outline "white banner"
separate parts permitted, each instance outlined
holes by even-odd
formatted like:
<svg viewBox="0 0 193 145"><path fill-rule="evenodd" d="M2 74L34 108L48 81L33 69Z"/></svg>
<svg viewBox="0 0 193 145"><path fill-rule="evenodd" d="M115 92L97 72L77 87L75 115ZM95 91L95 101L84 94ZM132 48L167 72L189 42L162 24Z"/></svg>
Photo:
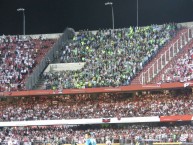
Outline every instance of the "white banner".
<svg viewBox="0 0 193 145"><path fill-rule="evenodd" d="M65 120L44 120L26 121L20 121L4 122L0 122L0 127L11 126L33 126L53 125L71 125L88 124L101 124L105 123L103 121L104 118L101 118L97 119L73 119ZM151 117L138 117L120 118L109 118L110 120L111 121L107 123L131 123L154 122L160 122L160 120L159 116L153 116Z"/></svg>

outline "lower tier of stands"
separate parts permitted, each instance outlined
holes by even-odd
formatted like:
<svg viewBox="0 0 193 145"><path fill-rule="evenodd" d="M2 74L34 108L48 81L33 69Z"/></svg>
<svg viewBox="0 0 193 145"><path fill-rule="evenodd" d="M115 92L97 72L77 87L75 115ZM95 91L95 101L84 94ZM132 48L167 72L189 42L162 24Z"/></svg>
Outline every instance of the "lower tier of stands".
<svg viewBox="0 0 193 145"><path fill-rule="evenodd" d="M191 89L182 89L184 90L170 91L164 91L141 94L121 93L112 93L90 94L66 95L46 96L42 96L34 97L36 96L20 97L14 97L0 98L0 121L18 121L41 120L49 120L72 119L85 119L102 118L106 117L108 118L119 117L123 118L130 117L167 116L176 115L189 115L193 114L193 97Z"/></svg>
<svg viewBox="0 0 193 145"><path fill-rule="evenodd" d="M0 128L0 143L2 144L6 142L21 143L40 143L61 144L84 144L85 140L84 136L86 132L90 132L92 140L96 140L97 144L103 144L108 142L112 143L129 144L134 144L138 143L143 144L148 144L154 142L186 142L193 143L193 128L192 123L188 122L181 122L179 123L165 123L159 124L161 123L152 124L154 123L148 124L116 124L112 125L108 124L99 125L69 126L64 125L56 126L50 126L14 127L10 127Z"/></svg>

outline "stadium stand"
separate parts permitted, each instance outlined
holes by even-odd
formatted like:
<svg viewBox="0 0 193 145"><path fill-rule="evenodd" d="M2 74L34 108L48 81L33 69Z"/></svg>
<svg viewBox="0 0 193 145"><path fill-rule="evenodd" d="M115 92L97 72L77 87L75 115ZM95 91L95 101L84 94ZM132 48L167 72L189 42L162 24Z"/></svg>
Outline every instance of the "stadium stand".
<svg viewBox="0 0 193 145"><path fill-rule="evenodd" d="M186 77L174 76L174 79L171 74L170 76L166 70L172 66L174 66L178 58L181 57L187 53L188 55L188 50L193 47L193 39L192 41L193 35L193 29L191 25L188 29L181 29L177 34L174 39L167 44L160 52L157 56L152 59L136 77L132 80L131 84L141 84L154 83L152 84L159 83L163 83L171 81L174 82L184 82L192 80L189 78L191 77ZM171 78L172 80L167 81L167 77L169 79Z"/></svg>
<svg viewBox="0 0 193 145"><path fill-rule="evenodd" d="M97 125L87 126L89 125L81 126L68 126L64 125L56 126L43 126L21 127L9 127L0 129L0 143L7 142L10 140L13 142L18 142L22 143L26 142L48 144L48 143L52 144L84 144L85 140L84 135L85 132L91 132L92 138L96 139L97 144L105 144L108 139L113 143L128 144L134 144L138 143L142 144L146 144L154 142L171 142L169 143L176 142L180 142L193 143L193 126L189 123L185 123L175 124L166 123L164 124L126 124L121 126L119 125Z"/></svg>
<svg viewBox="0 0 193 145"><path fill-rule="evenodd" d="M8 91L25 90L25 83L24 85L25 80L37 65L45 54L46 54L56 40L52 39L46 39L44 36L43 38L40 34L40 38L34 39L29 36L21 37L23 36L6 36L4 35L0 37L0 69L1 67L0 74L0 91Z"/></svg>
<svg viewBox="0 0 193 145"><path fill-rule="evenodd" d="M100 30L95 32L85 31L80 31L72 40L67 43L63 45L62 52L60 57L60 61L64 63L77 62L85 62L85 66L81 70L73 71L48 72L44 73L44 79L46 79L44 86L45 89L72 88L80 88L112 86L122 86L129 85L131 81L135 76L137 72L141 71L146 64L161 50L163 46L173 38L178 30L176 24L165 24L160 26L156 25L153 25L145 27L134 28L132 27L123 29L119 29L114 32L111 30Z"/></svg>
<svg viewBox="0 0 193 145"><path fill-rule="evenodd" d="M117 93L113 94L106 93L98 95L83 94L75 95L65 95L55 96L21 97L16 97L4 99L0 102L0 121L16 121L43 120L47 120L70 119L82 119L105 118L122 117L120 118L129 117L159 116L182 115L188 115L193 114L193 97L192 93L182 91L175 95L162 93L154 94L149 94L130 96L130 94Z"/></svg>
<svg viewBox="0 0 193 145"><path fill-rule="evenodd" d="M161 74L163 73L162 70L163 70L165 65L171 61L175 57L177 56L180 51L184 50L184 47L188 47L186 46L190 39L188 39L193 37L189 36L191 37L188 37L188 33L192 31L192 30L185 27L181 29L180 29L172 40L168 42L154 58L145 66L144 67L142 71L138 73L134 79L132 80L131 84L143 84L150 83L151 80L151 83L156 83L160 81L152 81L156 75L159 76L158 72L159 73Z"/></svg>
<svg viewBox="0 0 193 145"><path fill-rule="evenodd" d="M192 59L193 59L192 55L193 49L193 41L191 41L191 43L178 54L173 61L169 63L167 67L162 70L162 77L159 77L159 81L166 82L185 82L189 81L193 79L193 75L192 70L193 70L192 66L193 64Z"/></svg>
<svg viewBox="0 0 193 145"><path fill-rule="evenodd" d="M113 143L119 143L116 145L131 144L152 144L152 142L168 142L187 143L191 144L193 140L192 122L193 118L193 96L190 83L181 85L185 88L178 90L170 89L162 90L161 85L156 84L157 90L152 91L152 85L148 91L136 90L133 92L122 91L116 92L120 88L114 86L122 86L129 85L138 72L142 70L146 64L152 60L163 48L165 44L171 41L179 30L175 24L166 24L160 26L154 25L146 27L122 29L115 30L113 34L111 30L100 30L95 32L83 31L78 32L75 37L62 45L62 52L59 58L61 63L75 63L84 62L85 65L83 69L76 71L72 71L52 72L44 74L45 81L44 88L53 90L22 91L15 97L11 91L26 89L22 84L48 51L55 41L48 39L31 39L30 37L23 40L18 36L3 36L0 40L0 65L3 69L2 70L1 91L10 91L7 93L0 93L0 144L8 144L9 141L13 144L48 144L52 145L57 144L84 144L84 133L90 131L97 142L104 145L108 139ZM176 74L183 78L187 77L191 79L191 67L193 48L188 48L175 63L175 67L167 69L166 73L172 78L176 77ZM155 117L156 121L149 123L140 123L136 121L135 124L114 124L110 122L102 122L103 119L116 118L119 122L125 118L133 119L140 116L144 121L146 117ZM85 95L83 89L71 89L74 88L86 88L103 87L105 86L113 88L112 93L97 93L91 92ZM77 119L83 120L86 119L95 120L100 119L102 125L83 126L78 124L72 125L71 121ZM51 126L42 123L50 121L55 122L68 119L70 125L57 125ZM64 95L62 91L57 91L64 88L68 88L69 95ZM41 126L30 125L25 122L40 122ZM22 77L17 79L9 75L16 74L21 74ZM162 123L172 116L177 119L172 120L168 123ZM167 82L177 81L171 79ZM176 80L181 82L181 78Z"/></svg>

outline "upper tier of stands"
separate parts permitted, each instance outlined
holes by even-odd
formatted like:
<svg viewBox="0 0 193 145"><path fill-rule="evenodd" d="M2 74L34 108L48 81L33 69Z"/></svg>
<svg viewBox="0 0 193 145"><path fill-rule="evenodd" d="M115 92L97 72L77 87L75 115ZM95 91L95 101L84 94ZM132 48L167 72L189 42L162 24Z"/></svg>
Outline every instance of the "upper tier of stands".
<svg viewBox="0 0 193 145"><path fill-rule="evenodd" d="M85 142L84 134L87 132L91 132L92 138L96 140L97 144L103 143L103 145L106 141L110 141L113 143L129 144L130 143L134 144L139 143L147 143L152 141L159 142L193 142L193 126L189 123L179 124L154 124L156 125L151 124L147 124L135 125L131 124L123 125L123 127L117 125L113 125L104 127L98 125L88 126L76 126L72 127L68 126L44 126L22 127L9 127L0 129L0 143L11 141L16 142L28 142L35 143L65 144L72 144L76 143L80 144L84 144Z"/></svg>
<svg viewBox="0 0 193 145"><path fill-rule="evenodd" d="M111 30L99 30L95 32L85 31L80 31L72 40L67 43L63 45L62 52L60 58L60 62L66 63L75 62L85 62L85 65L83 69L75 71L68 71L54 72L44 73L44 77L46 80L44 84L44 89L73 88L98 87L109 86L120 86L129 85L132 79L135 77L136 73L143 69L143 66L151 60L167 42L171 40L178 30L176 24L165 24L159 26L157 25L153 25L145 27L133 28L133 27L122 29L115 30L114 32Z"/></svg>
<svg viewBox="0 0 193 145"><path fill-rule="evenodd" d="M25 90L24 80L25 82L25 80L45 55L55 42L57 40L53 39L48 39L44 37L41 35L37 38L33 38L29 36L24 36L26 37L20 36L6 36L4 35L0 37L0 91L8 91Z"/></svg>
<svg viewBox="0 0 193 145"><path fill-rule="evenodd" d="M16 97L4 99L1 99L0 104L0 121L11 121L34 120L46 120L69 119L74 119L89 118L91 119L96 118L111 117L109 118L118 117L122 118L127 117L132 117L155 116L182 115L193 114L193 97L192 93L187 92L183 93L182 92L175 95L162 93L156 94L137 95L133 97L129 96L127 93L123 94L105 94L95 95L85 94L66 96L62 96L64 95L53 97L54 96L46 97L48 96L30 97Z"/></svg>

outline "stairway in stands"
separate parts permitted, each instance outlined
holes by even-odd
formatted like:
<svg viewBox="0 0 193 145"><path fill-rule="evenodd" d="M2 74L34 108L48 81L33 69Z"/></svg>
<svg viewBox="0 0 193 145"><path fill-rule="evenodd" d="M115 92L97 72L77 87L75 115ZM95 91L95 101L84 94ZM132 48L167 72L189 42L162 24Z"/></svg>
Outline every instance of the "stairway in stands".
<svg viewBox="0 0 193 145"><path fill-rule="evenodd" d="M37 82L33 88L33 90L43 90L44 89L43 85L45 81L45 77L44 79L42 75L43 75L42 73L39 77L39 78ZM54 59L52 63L51 61L52 64L56 63L60 63L59 59ZM43 69L45 70L47 68ZM43 72L44 72L44 71L43 71Z"/></svg>
<svg viewBox="0 0 193 145"><path fill-rule="evenodd" d="M38 81L34 87L33 90L43 90L43 88L44 90L43 85L45 81L45 79L40 77L38 80Z"/></svg>
<svg viewBox="0 0 193 145"><path fill-rule="evenodd" d="M163 47L153 59L144 67L142 71L137 74L136 76L131 82L132 85L136 84L140 84L142 83L140 79L141 79L140 77L142 74L143 73L147 71L152 65L154 63L159 59L161 55L165 53L170 48L172 44L176 42L181 36L182 34L188 31L188 29L183 29L178 32L177 33L175 37ZM180 45L179 43L178 45Z"/></svg>

